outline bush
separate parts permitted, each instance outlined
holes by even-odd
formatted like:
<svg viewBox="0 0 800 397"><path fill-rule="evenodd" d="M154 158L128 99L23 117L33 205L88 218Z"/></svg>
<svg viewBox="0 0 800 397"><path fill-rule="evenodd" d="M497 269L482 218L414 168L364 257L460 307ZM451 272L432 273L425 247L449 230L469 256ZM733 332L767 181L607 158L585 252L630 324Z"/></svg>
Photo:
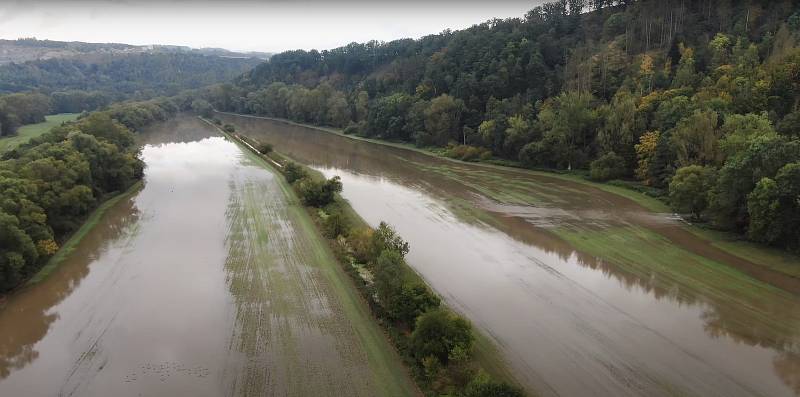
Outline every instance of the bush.
<svg viewBox="0 0 800 397"><path fill-rule="evenodd" d="M339 177L335 176L327 181L316 181L307 177L302 179L297 182L296 189L302 202L306 205L316 207L322 207L333 202L336 194L342 190L342 185Z"/></svg>
<svg viewBox="0 0 800 397"><path fill-rule="evenodd" d="M256 148L259 152L264 155L271 153L273 151L273 147L271 144L267 143L259 143Z"/></svg>
<svg viewBox="0 0 800 397"><path fill-rule="evenodd" d="M303 167L293 162L288 162L284 165L283 170L284 176L288 183L292 184L297 181L308 177L307 173Z"/></svg>
<svg viewBox="0 0 800 397"><path fill-rule="evenodd" d="M466 145L458 145L452 146L445 152L446 157L455 158L464 161L470 161L485 160L491 158L491 151L485 148Z"/></svg>
<svg viewBox="0 0 800 397"><path fill-rule="evenodd" d="M365 227L351 229L347 237L349 243L355 260L360 263L367 263L372 262L375 258L371 256L372 254L371 245L374 232L372 228Z"/></svg>
<svg viewBox="0 0 800 397"><path fill-rule="evenodd" d="M622 177L625 173L625 161L613 152L609 152L590 163L590 178L597 181L606 181Z"/></svg>
<svg viewBox="0 0 800 397"><path fill-rule="evenodd" d="M353 123L351 122L345 129L344 127L343 133L349 135L358 135L362 130L361 126L359 124Z"/></svg>
<svg viewBox="0 0 800 397"><path fill-rule="evenodd" d="M410 344L412 354L420 363L431 356L446 366L452 354L470 352L474 341L471 326L466 320L455 314L442 309L434 309L420 316L417 320L415 330L411 333Z"/></svg>
<svg viewBox="0 0 800 397"><path fill-rule="evenodd" d="M223 127L224 132L233 133L235 132L235 128L233 125L229 124L225 124Z"/></svg>
<svg viewBox="0 0 800 397"><path fill-rule="evenodd" d="M503 382L498 382L491 379L486 374L481 373L472 380L467 386L463 394L464 397L522 397L525 395L523 391L518 388Z"/></svg>
<svg viewBox="0 0 800 397"><path fill-rule="evenodd" d="M350 226L347 218L342 215L340 211L335 211L327 216L324 220L323 226L326 237L333 239L337 238L338 236L346 234L347 230L349 230Z"/></svg>
<svg viewBox="0 0 800 397"><path fill-rule="evenodd" d="M372 235L371 246L371 259L375 259L379 257L383 251L388 250L398 252L402 259L409 251L409 244L402 239L391 226L384 222L381 222L378 227Z"/></svg>

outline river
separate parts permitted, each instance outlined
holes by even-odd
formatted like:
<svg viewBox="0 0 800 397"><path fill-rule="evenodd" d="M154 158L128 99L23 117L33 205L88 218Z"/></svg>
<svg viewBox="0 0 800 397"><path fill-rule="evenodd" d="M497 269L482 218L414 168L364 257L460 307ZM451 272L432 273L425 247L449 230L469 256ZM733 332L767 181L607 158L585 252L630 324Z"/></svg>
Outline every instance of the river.
<svg viewBox="0 0 800 397"><path fill-rule="evenodd" d="M409 150L360 141L318 130L275 121L232 115L219 115L245 135L274 145L275 149L330 176L339 175L344 185L343 195L372 226L387 220L410 242L409 264L453 307L462 313L494 341L523 386L539 394L563 396L664 396L671 395L712 396L800 396L800 302L797 279L754 264L700 238L667 214L654 214L630 200L587 185L537 173L452 162ZM590 252L604 252L604 245L615 247L605 259Z"/></svg>
<svg viewBox="0 0 800 397"><path fill-rule="evenodd" d="M144 132L142 157L146 164L144 188L114 205L47 279L13 293L0 307L0 396L203 396L412 395L417 392L396 355L344 274L329 254L320 238L304 226L302 207L287 198L276 176L237 146L194 117L180 117Z"/></svg>

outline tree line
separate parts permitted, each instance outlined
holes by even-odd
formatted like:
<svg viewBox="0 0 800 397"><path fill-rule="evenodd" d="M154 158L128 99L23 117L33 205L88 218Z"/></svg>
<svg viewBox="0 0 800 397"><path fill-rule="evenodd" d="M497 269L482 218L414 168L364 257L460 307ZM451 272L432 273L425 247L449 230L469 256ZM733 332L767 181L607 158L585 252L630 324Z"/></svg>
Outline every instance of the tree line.
<svg viewBox="0 0 800 397"><path fill-rule="evenodd" d="M800 203L796 200L800 179L795 178L800 157L800 48L800 9L792 1L603 1L561 0L536 7L522 18L494 19L458 32L447 31L416 40L358 43L327 51L291 51L276 55L231 83L203 89L203 96L214 108L342 128L346 133L412 143L421 147L442 148L452 157L521 166L584 172L595 181L624 180L623 184L666 199L676 210L724 230L739 232L755 241L800 250Z"/></svg>
<svg viewBox="0 0 800 397"><path fill-rule="evenodd" d="M0 292L8 291L38 271L56 252L65 239L78 228L95 207L110 196L126 190L143 176L143 163L138 157L138 146L133 132L152 122L166 120L182 108L180 98L116 104L107 110L84 115L75 121L66 123L4 154L0 160Z"/></svg>
<svg viewBox="0 0 800 397"><path fill-rule="evenodd" d="M391 340L403 355L419 384L427 394L472 397L516 397L525 395L519 388L490 378L472 358L475 336L470 323L442 305L441 300L404 261L411 247L391 226L382 221L377 228L367 227L338 195L343 186L338 176L328 179L311 173L303 166L287 160L273 153L271 145L255 141L243 136L237 136L261 154L282 165L280 171L304 205L312 209L309 213L328 239L338 260L355 281L360 291L391 336Z"/></svg>

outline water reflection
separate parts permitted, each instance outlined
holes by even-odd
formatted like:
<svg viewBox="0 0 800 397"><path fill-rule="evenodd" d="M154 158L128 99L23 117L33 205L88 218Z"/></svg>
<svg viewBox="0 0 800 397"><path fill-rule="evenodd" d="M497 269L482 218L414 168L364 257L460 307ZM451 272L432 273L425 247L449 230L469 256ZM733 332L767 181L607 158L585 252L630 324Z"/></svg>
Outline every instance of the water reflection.
<svg viewBox="0 0 800 397"><path fill-rule="evenodd" d="M174 120L144 134L142 156L147 164L144 188L133 197L116 204L87 235L56 271L41 283L14 294L0 311L0 362L3 377L0 381L0 395L18 396L89 395L173 395L186 394L215 396L225 394L217 376L229 347L226 343L232 322L223 267L227 251L225 245L225 210L227 205L229 175L235 168L238 148L195 120ZM184 143L166 143L172 131L185 134Z"/></svg>
<svg viewBox="0 0 800 397"><path fill-rule="evenodd" d="M34 287L24 288L8 297L7 301L0 308L0 379L6 378L13 371L24 367L40 356L35 346L47 333L52 323L60 318L59 312L51 310L80 286L82 281L89 274L91 261L131 238L136 231L132 226L136 224L140 215L132 197L121 201L107 211L102 222L86 234L82 241L62 263L62 264L45 279Z"/></svg>
<svg viewBox="0 0 800 397"><path fill-rule="evenodd" d="M511 170L492 170L453 163L409 151L378 146L283 123L224 116L246 134L274 143L277 150L329 174L343 177L344 195L368 222L390 221L411 243L410 263L447 299L493 337L503 349L525 383L543 394L574 395L796 395L796 381L792 373L798 366L798 332L800 328L800 303L797 296L753 280L744 280L728 269L709 267L702 257L728 263L736 258L693 237L665 217L654 217L629 200L575 183ZM582 254L547 230L550 222L573 224L589 230L620 225L655 231L689 252L668 269L620 266ZM753 276L791 288L794 281L761 272ZM681 268L705 271L699 279L681 279ZM733 264L748 272L746 261Z"/></svg>

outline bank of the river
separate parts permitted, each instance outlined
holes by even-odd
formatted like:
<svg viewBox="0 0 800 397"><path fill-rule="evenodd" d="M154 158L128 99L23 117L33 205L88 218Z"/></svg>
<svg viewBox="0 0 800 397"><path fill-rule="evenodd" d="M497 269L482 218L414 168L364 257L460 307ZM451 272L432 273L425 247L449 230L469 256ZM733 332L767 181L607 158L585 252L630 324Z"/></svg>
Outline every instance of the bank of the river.
<svg viewBox="0 0 800 397"><path fill-rule="evenodd" d="M793 293L800 294L800 257L785 251L746 241L740 236L732 233L716 231L681 220L681 227L709 245L724 250L734 257L739 259L726 263L749 276L774 284ZM645 209L654 213L665 214L671 213L669 206L659 199L625 186L592 181L579 174L526 169L482 162L468 162L444 156L440 153L408 144L392 142L346 134L339 129L300 123L285 119L224 112L216 112L241 117L270 120L326 132L350 139L412 151L457 164L464 164L502 171L511 171L523 174L553 178L589 186L628 199ZM670 244L660 244L656 234L648 234L626 229L606 230L601 239L587 238L583 230L553 229L557 234L585 253L609 260L620 259L632 242L645 243L638 246L645 249L644 256L656 256L664 250L670 250ZM623 261L632 261L638 258L623 257ZM779 280L781 274L791 278L786 280ZM531 201L537 198L526 197L521 201ZM494 199L503 199L495 195ZM671 217L678 219L676 214ZM634 253L639 257L640 253Z"/></svg>
<svg viewBox="0 0 800 397"><path fill-rule="evenodd" d="M294 191L275 168L276 164L271 164L262 156L254 152L254 148L206 120L202 120L238 145L248 159L274 175L275 179L288 203L287 207L291 217L297 220L296 225L300 227L296 232L304 234L311 244L305 248L310 250L324 274L324 278L328 280L339 298L343 311L342 315L353 323L353 328L359 332L358 337L363 344L371 368L382 395L393 396L406 396L419 395L420 391L413 383L397 352L392 348L382 330L374 320L366 303L358 294L356 286L337 261L325 239L315 225L306 209L300 202ZM260 229L268 226L255 224L255 227ZM258 217L251 217L251 222L257 222ZM261 201L267 197L257 197Z"/></svg>
<svg viewBox="0 0 800 397"><path fill-rule="evenodd" d="M62 114L49 115L45 116L46 121L39 123L21 126L18 130L16 135L0 138L0 154L10 150L30 140L47 132L53 127L57 126L64 122L75 120L80 115L77 113L60 113Z"/></svg>
<svg viewBox="0 0 800 397"><path fill-rule="evenodd" d="M235 125L238 134L273 144L275 150L322 173L327 178L340 175L344 186L342 195L373 228L381 221L388 221L413 247L406 260L451 306L466 316L494 343L527 390L543 395L724 395L737 396L763 395L792 396L793 383L787 375L798 363L792 349L797 344L800 315L799 297L775 285L791 290L792 277L748 261L694 234L681 221L663 213L655 213L625 197L583 183L536 172L453 161L386 145L379 145L282 122L219 114L221 122Z"/></svg>
<svg viewBox="0 0 800 397"><path fill-rule="evenodd" d="M480 330L474 330L475 342L473 354L475 362L480 370L490 375L493 379L511 384L518 384L518 380L514 376L508 365L491 340L484 335ZM248 151L248 155L256 157L267 167L274 171L275 166L282 167L280 163L269 156L275 156L285 163L289 159L277 152L273 152L269 155L262 155L249 143L238 137L227 133L217 127L219 131L235 141ZM372 227L350 206L348 201L337 194L337 208L342 211L351 227L360 228L368 228ZM308 221L304 225L315 229L315 233L319 239L325 240L320 231L320 226L311 220L311 208L306 208L305 217ZM411 267L404 265L404 278L409 278L425 284L425 279ZM290 195L299 207L303 207L299 202L294 191L282 178L281 183L287 195ZM344 276L348 279L343 283L351 291L357 291L358 287L353 284L352 278L347 276L345 272L339 271L339 277ZM322 174L309 168L310 173L318 174L314 178L325 178ZM366 304L363 297L359 297L361 307ZM343 270L346 265L338 262L339 270ZM326 243L328 255L333 255ZM204 120L208 124L213 125L210 121Z"/></svg>
<svg viewBox="0 0 800 397"><path fill-rule="evenodd" d="M74 249L88 232L92 230L104 215L108 209L124 198L129 198L142 188L142 182L140 181L135 183L127 190L109 198L96 207L89 215L79 229L70 235L63 243L55 254L48 260L46 264L27 280L14 289L4 294L0 294L0 310L7 296L14 293L21 288L37 284L49 276Z"/></svg>
<svg viewBox="0 0 800 397"><path fill-rule="evenodd" d="M80 228L73 233L61 246L54 256L49 259L45 266L40 269L25 285L32 285L40 282L53 272L75 248L89 231L93 229L109 209L122 199L129 198L139 191L144 186L141 180L132 185L129 189L114 196L101 203L87 218Z"/></svg>
<svg viewBox="0 0 800 397"><path fill-rule="evenodd" d="M145 164L143 188L103 205L104 213L97 212L63 253L63 260L49 275L9 296L0 312L0 395L41 397L59 395L104 396L176 395L211 396L309 395L332 396L407 396L419 394L401 361L341 272L298 204L265 165L195 117L178 117L143 129L141 157Z"/></svg>

